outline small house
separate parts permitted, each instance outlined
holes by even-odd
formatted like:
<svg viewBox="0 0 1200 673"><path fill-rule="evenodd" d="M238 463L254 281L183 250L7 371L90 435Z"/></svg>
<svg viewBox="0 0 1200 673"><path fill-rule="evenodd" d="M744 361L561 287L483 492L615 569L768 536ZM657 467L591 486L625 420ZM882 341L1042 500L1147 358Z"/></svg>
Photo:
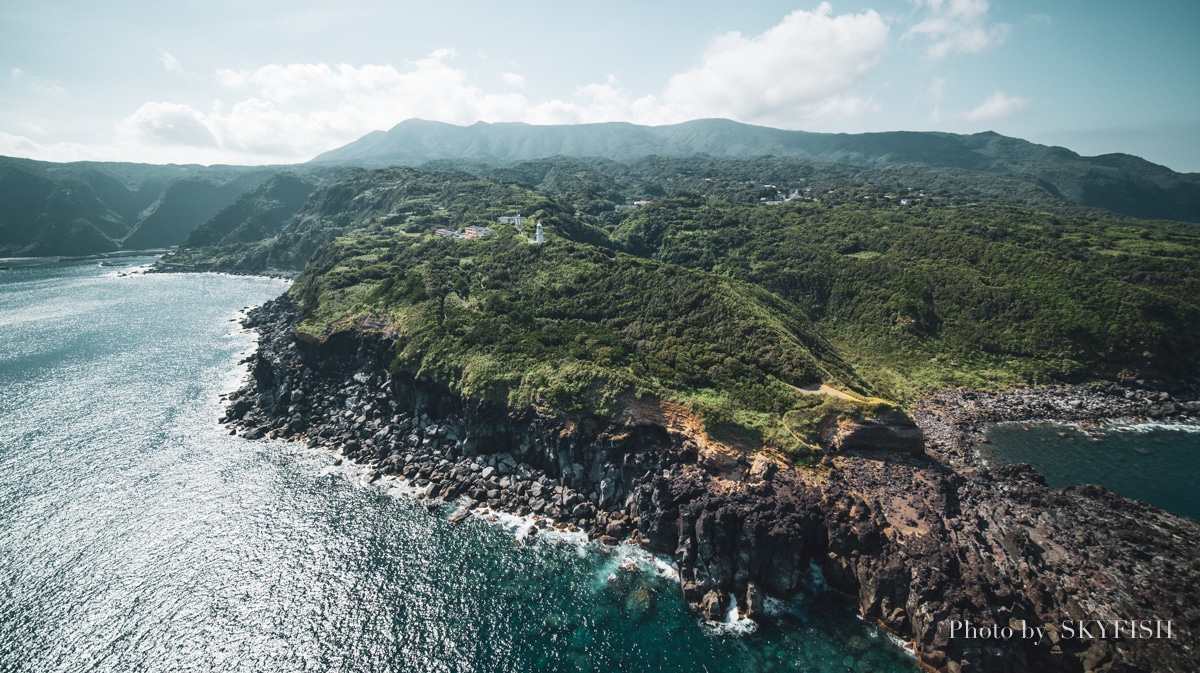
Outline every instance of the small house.
<svg viewBox="0 0 1200 673"><path fill-rule="evenodd" d="M464 238L472 239L485 237L493 234L493 230L487 227L475 226L469 226L464 229L462 234Z"/></svg>

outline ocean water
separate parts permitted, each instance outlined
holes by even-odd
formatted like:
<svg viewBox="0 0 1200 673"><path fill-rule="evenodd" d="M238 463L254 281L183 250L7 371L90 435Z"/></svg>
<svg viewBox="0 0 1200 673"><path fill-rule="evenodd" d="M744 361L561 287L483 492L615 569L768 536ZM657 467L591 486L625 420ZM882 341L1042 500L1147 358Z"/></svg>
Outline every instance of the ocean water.
<svg viewBox="0 0 1200 673"><path fill-rule="evenodd" d="M1173 512L1200 520L1200 426L1177 424L1114 424L1098 427L1058 423L1004 423L992 426L984 432L990 442L981 446L981 452L989 463L998 464L1029 463L1045 476L1048 484L1055 487L1093 483Z"/></svg>
<svg viewBox="0 0 1200 673"><path fill-rule="evenodd" d="M748 622L705 624L683 604L669 565L636 549L607 550L571 538L522 537L519 522L470 519L457 525L445 520L451 509L433 515L386 483L366 484L356 469L333 466L334 456L280 441L248 442L219 427L219 393L233 389L243 373L237 362L254 344L235 322L241 308L261 303L285 289L279 280L209 275L137 274L147 258L119 260L127 267L98 267L96 262L5 261L0 286L0 672L307 671L916 671L913 659L817 583L791 603L772 603L772 620L754 630ZM635 573L618 567L628 558L639 567Z"/></svg>

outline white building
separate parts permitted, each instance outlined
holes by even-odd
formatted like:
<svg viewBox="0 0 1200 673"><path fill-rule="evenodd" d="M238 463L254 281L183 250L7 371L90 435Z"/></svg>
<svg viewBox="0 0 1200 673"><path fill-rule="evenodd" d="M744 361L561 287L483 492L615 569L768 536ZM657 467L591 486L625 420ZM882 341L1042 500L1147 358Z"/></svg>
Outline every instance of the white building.
<svg viewBox="0 0 1200 673"><path fill-rule="evenodd" d="M518 213L516 216L501 216L498 218L498 222L506 224L513 224L519 231L522 227L523 216Z"/></svg>

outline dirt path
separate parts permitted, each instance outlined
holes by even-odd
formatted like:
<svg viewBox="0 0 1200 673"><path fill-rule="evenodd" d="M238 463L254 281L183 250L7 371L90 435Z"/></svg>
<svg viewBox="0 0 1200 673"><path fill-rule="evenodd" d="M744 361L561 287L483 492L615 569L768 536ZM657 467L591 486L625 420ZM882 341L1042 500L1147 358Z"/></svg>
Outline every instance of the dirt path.
<svg viewBox="0 0 1200 673"><path fill-rule="evenodd" d="M801 387L789 386L803 394L818 395L826 395L841 399L860 402L864 399L837 389L822 383L823 384L813 384Z"/></svg>

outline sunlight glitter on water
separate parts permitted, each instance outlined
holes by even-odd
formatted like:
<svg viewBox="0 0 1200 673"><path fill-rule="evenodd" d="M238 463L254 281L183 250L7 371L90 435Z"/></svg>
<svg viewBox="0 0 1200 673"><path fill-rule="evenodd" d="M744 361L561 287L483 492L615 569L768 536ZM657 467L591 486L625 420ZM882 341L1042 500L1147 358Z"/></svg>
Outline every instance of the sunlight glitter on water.
<svg viewBox="0 0 1200 673"><path fill-rule="evenodd" d="M335 455L280 441L248 442L215 423L222 411L218 395L233 388L245 370L237 364L254 342L229 319L285 289L285 283L265 279L203 275L120 274L82 262L34 265L0 277L0 547L0 661L5 671L319 671L734 670L844 670L846 660L879 671L913 671L911 663L889 643L867 644L867 631L842 604L815 595L744 636L709 635L682 600L668 563L634 548L602 549L556 533L514 543L525 522L487 521L487 514L451 524L451 505L432 516L398 484L376 480L350 465L334 466ZM629 558L638 572L620 569Z"/></svg>

